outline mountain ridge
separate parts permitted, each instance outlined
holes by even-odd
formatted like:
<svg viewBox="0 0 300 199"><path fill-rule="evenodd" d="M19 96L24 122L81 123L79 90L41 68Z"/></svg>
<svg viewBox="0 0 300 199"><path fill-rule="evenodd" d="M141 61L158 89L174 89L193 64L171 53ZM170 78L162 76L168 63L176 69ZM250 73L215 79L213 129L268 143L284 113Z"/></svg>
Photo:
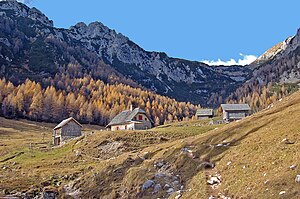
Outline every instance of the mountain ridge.
<svg viewBox="0 0 300 199"><path fill-rule="evenodd" d="M267 85L270 81L282 84L286 82L297 82L300 78L297 70L290 71L289 67L282 67L276 60L283 58L288 64L291 53L297 54L296 49L299 45L299 33L272 47L263 54L253 63L248 66L210 66L201 62L169 57L166 53L145 50L122 34L110 29L100 22L94 22L87 24L80 22L67 29L54 27L52 21L36 8L30 8L21 3L1 1L0 6L0 12L2 16L0 23L0 29L2 33L0 37L0 63L1 67L0 75L17 84L21 83L27 78L40 82L48 78L52 78L63 71L71 72L74 76L81 77L85 74L89 74L95 79L100 79L108 83L124 83L134 87L142 87L162 95L166 95L180 101L188 101L203 106L218 107L219 104L224 102L241 88L258 81L260 85ZM291 72L293 77L289 77ZM74 73L74 64L76 69Z"/></svg>
<svg viewBox="0 0 300 199"><path fill-rule="evenodd" d="M13 55L20 54L20 58L18 64L22 65L41 73L46 72L53 76L58 71L58 67L70 63L80 64L83 70L89 72L93 71L97 62L103 62L109 70L115 71L116 75L132 80L146 88L150 89L160 94L164 94L182 101L189 101L206 105L213 104L211 97L213 94L220 95L224 98L248 77L251 72L248 68L237 66L232 68L226 67L212 67L200 62L168 57L165 53L159 52L152 52L146 51L122 34L110 29L99 22L94 22L88 25L81 22L67 29L57 28L53 27L53 22L41 14L41 18L46 20L38 20L27 13L36 8L29 9L26 5L15 2L0 2L0 8L2 12L10 13L9 16L4 16L2 24L2 30L6 30L6 26L11 23L12 28L16 28L12 31L8 31L9 34L16 32L24 36L20 36L11 37L6 34L0 39L6 41L3 47ZM21 40L22 46L6 46L13 40ZM2 65L8 67L10 64L4 58ZM235 75L231 76L227 71L235 70ZM7 56L9 60L17 60L12 56ZM11 79L7 72L2 75ZM13 50L19 48L20 52L14 53ZM44 59L40 54L49 54ZM37 54L37 58L33 56L29 53ZM41 49L44 45L47 48Z"/></svg>

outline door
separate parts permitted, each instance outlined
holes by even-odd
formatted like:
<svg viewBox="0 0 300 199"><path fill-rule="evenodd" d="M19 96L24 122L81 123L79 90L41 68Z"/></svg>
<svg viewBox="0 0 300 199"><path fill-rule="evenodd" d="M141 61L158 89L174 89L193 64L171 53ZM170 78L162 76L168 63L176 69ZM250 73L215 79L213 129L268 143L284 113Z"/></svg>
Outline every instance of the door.
<svg viewBox="0 0 300 199"><path fill-rule="evenodd" d="M60 137L56 137L55 140L55 145L60 145Z"/></svg>

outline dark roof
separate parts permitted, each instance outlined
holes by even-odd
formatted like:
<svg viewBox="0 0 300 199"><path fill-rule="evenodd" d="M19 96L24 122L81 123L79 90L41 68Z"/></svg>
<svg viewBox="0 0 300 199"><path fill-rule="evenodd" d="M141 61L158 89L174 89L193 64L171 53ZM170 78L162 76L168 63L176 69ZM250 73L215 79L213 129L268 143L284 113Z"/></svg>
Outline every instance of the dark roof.
<svg viewBox="0 0 300 199"><path fill-rule="evenodd" d="M196 116L212 116L213 114L213 109L197 109L196 114Z"/></svg>
<svg viewBox="0 0 300 199"><path fill-rule="evenodd" d="M221 104L222 109L225 111L236 110L249 111L250 109L249 105L247 104Z"/></svg>
<svg viewBox="0 0 300 199"><path fill-rule="evenodd" d="M73 121L79 125L81 127L83 126L76 120L72 117L69 118L64 120L55 127L54 130L56 130L63 127L64 126L71 121Z"/></svg>
<svg viewBox="0 0 300 199"><path fill-rule="evenodd" d="M135 108L135 109L131 111L132 110L127 110L123 111L114 117L106 127L108 127L114 125L122 124L127 123L133 120L134 117L139 113L145 114L148 118L150 121L151 122L152 122L150 118L146 113L145 111L139 108Z"/></svg>

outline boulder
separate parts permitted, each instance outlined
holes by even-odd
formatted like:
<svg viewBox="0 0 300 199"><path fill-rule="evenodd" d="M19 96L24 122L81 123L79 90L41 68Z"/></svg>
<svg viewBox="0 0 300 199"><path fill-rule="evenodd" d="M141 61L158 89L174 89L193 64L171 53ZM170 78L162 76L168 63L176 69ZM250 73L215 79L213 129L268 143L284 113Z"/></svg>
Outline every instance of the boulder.
<svg viewBox="0 0 300 199"><path fill-rule="evenodd" d="M162 188L160 184L156 184L154 187L154 191L152 192L157 193L162 189L160 188Z"/></svg>
<svg viewBox="0 0 300 199"><path fill-rule="evenodd" d="M76 157L80 157L81 156L81 152L79 151L75 151L75 155Z"/></svg>
<svg viewBox="0 0 300 199"><path fill-rule="evenodd" d="M160 168L164 166L165 165L164 161L161 161L154 163L154 165L155 168Z"/></svg>
<svg viewBox="0 0 300 199"><path fill-rule="evenodd" d="M284 138L281 142L285 144L294 144L294 142L289 140L288 138Z"/></svg>
<svg viewBox="0 0 300 199"><path fill-rule="evenodd" d="M165 184L164 187L164 189L167 189L171 187L169 184Z"/></svg>
<svg viewBox="0 0 300 199"><path fill-rule="evenodd" d="M171 194L175 191L174 190L173 188L169 188L166 192L169 194Z"/></svg>
<svg viewBox="0 0 300 199"><path fill-rule="evenodd" d="M193 153L192 152L192 150L188 149L190 148L185 147L180 150L183 152Z"/></svg>
<svg viewBox="0 0 300 199"><path fill-rule="evenodd" d="M210 177L209 181L208 179L207 182L208 184L213 185L220 184L221 182L219 178L215 176L211 176L213 177Z"/></svg>
<svg viewBox="0 0 300 199"><path fill-rule="evenodd" d="M49 186L51 187L46 187L43 189L42 196L43 199L57 199L58 197L58 190L56 188Z"/></svg>
<svg viewBox="0 0 300 199"><path fill-rule="evenodd" d="M161 172L159 172L155 174L154 177L157 178L161 178L166 176L166 174Z"/></svg>
<svg viewBox="0 0 300 199"><path fill-rule="evenodd" d="M198 169L202 169L202 168L206 169L210 168L214 168L215 165L213 163L207 162L203 162L196 168Z"/></svg>
<svg viewBox="0 0 300 199"><path fill-rule="evenodd" d="M188 157L189 157L193 159L199 158L199 155L192 152L189 152L187 153Z"/></svg>
<svg viewBox="0 0 300 199"><path fill-rule="evenodd" d="M142 191L144 191L150 188L151 187L153 187L155 183L153 180L147 180L142 186Z"/></svg>
<svg viewBox="0 0 300 199"><path fill-rule="evenodd" d="M176 180L172 182L172 185L175 186L179 185L181 183L177 180Z"/></svg>
<svg viewBox="0 0 300 199"><path fill-rule="evenodd" d="M282 191L278 194L281 195L282 195L286 193L286 191Z"/></svg>

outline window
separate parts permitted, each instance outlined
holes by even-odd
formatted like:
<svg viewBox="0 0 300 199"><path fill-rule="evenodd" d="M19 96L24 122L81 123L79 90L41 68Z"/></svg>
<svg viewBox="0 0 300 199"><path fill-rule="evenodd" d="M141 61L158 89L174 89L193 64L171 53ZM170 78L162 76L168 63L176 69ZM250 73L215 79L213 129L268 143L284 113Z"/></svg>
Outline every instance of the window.
<svg viewBox="0 0 300 199"><path fill-rule="evenodd" d="M145 116L145 121L147 121L147 118Z"/></svg>
<svg viewBox="0 0 300 199"><path fill-rule="evenodd" d="M141 114L140 116L139 114L139 120L142 120L143 119Z"/></svg>

